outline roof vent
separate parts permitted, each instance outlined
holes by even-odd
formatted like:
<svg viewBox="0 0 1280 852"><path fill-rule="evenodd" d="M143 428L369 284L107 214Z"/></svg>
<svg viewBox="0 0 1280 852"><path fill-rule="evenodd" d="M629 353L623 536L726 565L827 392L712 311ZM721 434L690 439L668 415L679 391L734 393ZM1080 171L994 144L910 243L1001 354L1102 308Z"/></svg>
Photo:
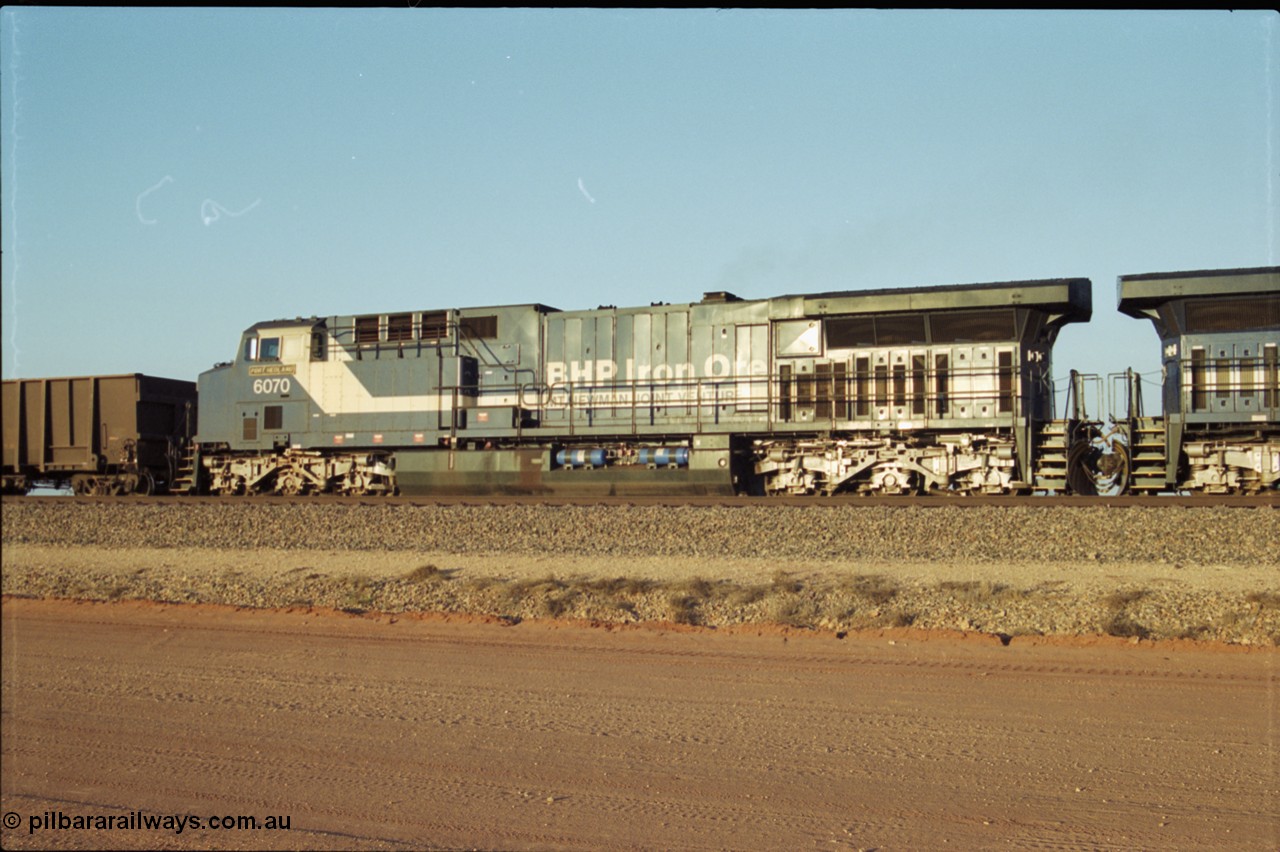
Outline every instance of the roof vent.
<svg viewBox="0 0 1280 852"><path fill-rule="evenodd" d="M709 292L704 292L702 303L715 303L738 302L742 301L741 297L727 291L711 291Z"/></svg>

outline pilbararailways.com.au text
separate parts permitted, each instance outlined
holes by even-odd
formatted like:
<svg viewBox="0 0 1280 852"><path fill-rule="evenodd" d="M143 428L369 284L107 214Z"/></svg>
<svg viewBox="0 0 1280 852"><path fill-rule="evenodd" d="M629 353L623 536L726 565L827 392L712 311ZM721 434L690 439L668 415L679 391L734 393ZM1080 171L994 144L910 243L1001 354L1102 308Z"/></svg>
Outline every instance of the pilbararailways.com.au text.
<svg viewBox="0 0 1280 852"><path fill-rule="evenodd" d="M217 815L201 816L186 814L155 814L133 811L127 814L99 815L87 815L69 814L59 810L26 815L25 821L29 834L50 831L118 830L169 831L179 835L188 830L291 830L291 817L287 815L252 816L248 815ZM24 821L23 816L13 811L4 813L3 822L5 829L18 829Z"/></svg>

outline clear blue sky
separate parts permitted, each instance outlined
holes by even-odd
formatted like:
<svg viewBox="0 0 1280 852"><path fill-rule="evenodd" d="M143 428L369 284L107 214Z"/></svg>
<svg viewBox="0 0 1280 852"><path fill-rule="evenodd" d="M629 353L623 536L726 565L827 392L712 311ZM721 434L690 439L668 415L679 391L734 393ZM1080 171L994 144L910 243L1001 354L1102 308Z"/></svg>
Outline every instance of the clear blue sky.
<svg viewBox="0 0 1280 852"><path fill-rule="evenodd" d="M705 290L727 289L749 299L804 292L1083 276L1094 280L1095 320L1061 335L1054 371L1159 370L1153 330L1114 311L1116 275L1277 264L1277 144L1280 140L1280 18L1269 12L1122 12L76 9L7 7L0 12L4 378L135 372L188 378L233 355L243 328L272 318L540 301L564 309L698 300Z"/></svg>

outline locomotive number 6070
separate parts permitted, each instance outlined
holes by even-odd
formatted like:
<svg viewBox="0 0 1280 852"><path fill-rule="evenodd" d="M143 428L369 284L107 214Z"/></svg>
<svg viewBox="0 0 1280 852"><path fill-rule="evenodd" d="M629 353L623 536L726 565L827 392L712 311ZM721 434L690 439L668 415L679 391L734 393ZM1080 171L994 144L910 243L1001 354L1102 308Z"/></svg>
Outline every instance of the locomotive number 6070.
<svg viewBox="0 0 1280 852"><path fill-rule="evenodd" d="M254 394L281 394L290 392L291 386L291 379L278 377L276 378L265 378L255 379L252 386Z"/></svg>

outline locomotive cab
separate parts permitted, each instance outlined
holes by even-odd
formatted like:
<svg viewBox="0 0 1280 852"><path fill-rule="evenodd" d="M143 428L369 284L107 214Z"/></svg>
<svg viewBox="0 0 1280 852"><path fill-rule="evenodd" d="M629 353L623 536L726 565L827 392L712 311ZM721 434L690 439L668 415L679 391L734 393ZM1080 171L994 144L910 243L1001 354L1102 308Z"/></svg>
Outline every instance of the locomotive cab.
<svg viewBox="0 0 1280 852"><path fill-rule="evenodd" d="M395 490L393 464L386 455L363 453L325 453L315 450L325 410L312 391L327 386L326 368L331 344L327 321L313 318L259 323L243 333L235 361L218 365L200 376L199 394L215 403L201 412L192 488L216 494L278 493L288 495L317 492L388 493Z"/></svg>
<svg viewBox="0 0 1280 852"><path fill-rule="evenodd" d="M199 376L200 393L215 404L201 412L197 441L203 444L217 444L233 450L280 450L303 447L313 414L306 388L311 363L322 359L327 346L324 321L312 320L262 322L244 331L235 361L219 365Z"/></svg>

